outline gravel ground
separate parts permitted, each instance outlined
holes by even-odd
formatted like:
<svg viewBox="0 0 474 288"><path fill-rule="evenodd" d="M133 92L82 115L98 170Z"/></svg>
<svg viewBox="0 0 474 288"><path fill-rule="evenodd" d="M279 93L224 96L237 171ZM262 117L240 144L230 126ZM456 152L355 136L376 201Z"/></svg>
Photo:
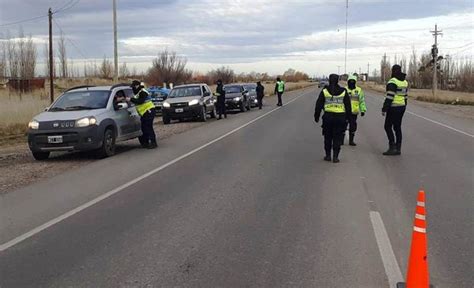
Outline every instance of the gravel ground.
<svg viewBox="0 0 474 288"><path fill-rule="evenodd" d="M0 195L28 185L38 181L52 177L61 173L66 170L75 169L96 160L91 154L78 152L76 153L55 153L47 161L36 161L32 156L26 143L16 145L12 145L0 147ZM204 124L200 122L174 122L170 125L162 125L161 117L156 118L160 120L155 123L155 129L160 139L164 139L176 134L182 133L189 130ZM138 141L135 139L117 144L117 153L122 153L130 150L139 148ZM207 120L211 122L216 120Z"/></svg>

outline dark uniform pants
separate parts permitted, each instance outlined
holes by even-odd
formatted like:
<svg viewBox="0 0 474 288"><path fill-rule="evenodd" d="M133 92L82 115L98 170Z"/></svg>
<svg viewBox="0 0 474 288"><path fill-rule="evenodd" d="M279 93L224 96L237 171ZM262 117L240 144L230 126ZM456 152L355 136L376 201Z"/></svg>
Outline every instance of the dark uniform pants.
<svg viewBox="0 0 474 288"><path fill-rule="evenodd" d="M156 113L155 109L150 109L142 116L141 117L141 124L142 136L139 137L139 140L142 145L146 145L152 143L156 143L156 135L154 131L153 124L154 119L156 115Z"/></svg>
<svg viewBox="0 0 474 288"><path fill-rule="evenodd" d="M262 109L263 103L263 96L257 96L258 105L259 109Z"/></svg>
<svg viewBox="0 0 474 288"><path fill-rule="evenodd" d="M283 92L277 92L278 99L278 103L277 105L281 106L282 104L282 98Z"/></svg>
<svg viewBox="0 0 474 288"><path fill-rule="evenodd" d="M220 96L217 100L217 108L219 116L221 119L223 114L225 118L227 118L226 109L225 101L225 97Z"/></svg>
<svg viewBox="0 0 474 288"><path fill-rule="evenodd" d="M358 115L356 114L351 114L351 115L348 122L349 130L350 133L353 134L357 131L357 119Z"/></svg>
<svg viewBox="0 0 474 288"><path fill-rule="evenodd" d="M336 155L338 155L342 144L344 139L344 132L346 128L346 119L345 114L341 113L340 115L333 113L325 113L322 118L323 122L322 126L325 146L325 151L327 155L330 155L332 149Z"/></svg>
<svg viewBox="0 0 474 288"><path fill-rule="evenodd" d="M389 141L389 144L393 145L394 144L401 145L402 141L402 128L401 130L402 120L407 106L402 106L400 107L390 107L387 112L386 115L384 127ZM395 136L394 134L395 131Z"/></svg>

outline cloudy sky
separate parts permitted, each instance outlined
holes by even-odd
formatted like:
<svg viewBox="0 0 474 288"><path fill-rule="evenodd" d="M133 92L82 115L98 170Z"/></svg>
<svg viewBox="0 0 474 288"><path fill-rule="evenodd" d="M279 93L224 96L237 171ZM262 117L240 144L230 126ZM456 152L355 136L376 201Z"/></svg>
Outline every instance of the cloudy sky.
<svg viewBox="0 0 474 288"><path fill-rule="evenodd" d="M120 62L127 62L128 66L142 70L149 66L150 61L160 50L169 49L187 57L190 68L204 72L222 65L230 66L239 72L257 71L278 74L290 67L317 76L344 70L345 0L289 0L285 1L267 0L117 0ZM445 34L439 40L440 53L462 57L473 56L474 28L474 0L387 1L373 0L349 0L348 54L347 71L366 71L369 62L371 71L379 66L381 56L386 52L391 59L409 54L413 47L419 53L429 50L434 39L429 31L436 22ZM0 0L0 38L5 38L9 33L16 35L20 25L26 34L31 34L38 44L40 58L47 39L48 28L46 16L25 23L21 21L46 15L48 7L52 7L55 14L54 33L58 36L60 27L66 35L69 55L77 63L113 56L112 0Z"/></svg>

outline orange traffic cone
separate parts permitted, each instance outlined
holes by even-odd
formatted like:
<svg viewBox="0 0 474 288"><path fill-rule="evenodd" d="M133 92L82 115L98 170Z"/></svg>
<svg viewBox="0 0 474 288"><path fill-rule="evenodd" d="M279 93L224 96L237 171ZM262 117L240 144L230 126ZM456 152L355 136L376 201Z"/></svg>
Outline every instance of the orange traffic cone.
<svg viewBox="0 0 474 288"><path fill-rule="evenodd" d="M414 223L411 246L406 283L398 283L396 287L417 288L429 288L429 276L427 254L426 218L425 199L425 192L421 189L418 193L417 204Z"/></svg>

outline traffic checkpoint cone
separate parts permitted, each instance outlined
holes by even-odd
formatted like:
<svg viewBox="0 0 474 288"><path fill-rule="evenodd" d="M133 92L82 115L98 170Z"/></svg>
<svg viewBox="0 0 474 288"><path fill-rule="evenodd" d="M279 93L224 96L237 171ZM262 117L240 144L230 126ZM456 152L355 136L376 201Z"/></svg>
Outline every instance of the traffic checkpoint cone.
<svg viewBox="0 0 474 288"><path fill-rule="evenodd" d="M419 190L417 199L417 203L415 215L409 259L406 283L397 283L397 288L427 288L434 287L429 285L429 275L427 253L426 218L425 197L425 193L423 190Z"/></svg>

